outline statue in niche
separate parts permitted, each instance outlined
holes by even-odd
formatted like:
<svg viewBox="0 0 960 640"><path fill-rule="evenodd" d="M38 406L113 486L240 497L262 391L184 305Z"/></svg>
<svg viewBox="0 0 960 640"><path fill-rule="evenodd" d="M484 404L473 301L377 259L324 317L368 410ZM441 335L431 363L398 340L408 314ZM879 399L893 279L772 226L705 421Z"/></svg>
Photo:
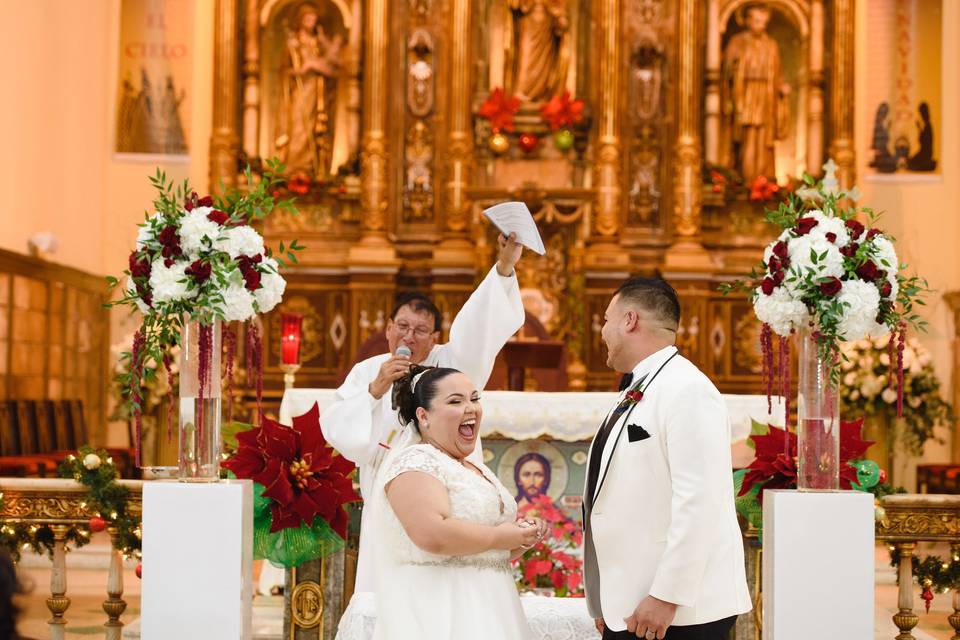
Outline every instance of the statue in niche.
<svg viewBox="0 0 960 640"><path fill-rule="evenodd" d="M745 30L731 37L724 51L721 89L722 110L729 137L729 143L724 150L729 156L728 165L736 169L748 183L758 176L774 177L775 173L775 142L787 137L790 117L789 96L792 87L782 79L780 49L778 44L766 31L772 12L765 4L752 4L745 9Z"/></svg>
<svg viewBox="0 0 960 640"><path fill-rule="evenodd" d="M630 90L630 102L636 110L635 116L641 120L650 120L656 116L660 108L661 70L663 55L663 47L652 38L646 38L631 51Z"/></svg>
<svg viewBox="0 0 960 640"><path fill-rule="evenodd" d="M897 158L891 154L889 149L890 135L889 106L887 102L882 102L876 110L871 147L874 153L874 157L869 164L870 167L876 168L878 172L889 173L896 171L897 165Z"/></svg>
<svg viewBox="0 0 960 640"><path fill-rule="evenodd" d="M917 121L919 150L907 160L906 165L909 170L926 172L935 170L937 163L933 156L933 134L930 116L929 107L926 102L921 102L918 108L918 112L921 119Z"/></svg>
<svg viewBox="0 0 960 640"><path fill-rule="evenodd" d="M564 0L507 0L509 9L509 22L507 33L512 34L511 49L507 56L506 83L509 92L524 101L541 101L562 93L566 81L568 62L565 41L570 24Z"/></svg>
<svg viewBox="0 0 960 640"><path fill-rule="evenodd" d="M278 157L286 164L288 175L322 180L328 174L335 126L336 85L339 72L339 56L343 41L340 33L328 38L318 20L319 12L315 5L304 2L296 11L295 28L288 31L286 42L286 58L282 73L281 93L275 142Z"/></svg>

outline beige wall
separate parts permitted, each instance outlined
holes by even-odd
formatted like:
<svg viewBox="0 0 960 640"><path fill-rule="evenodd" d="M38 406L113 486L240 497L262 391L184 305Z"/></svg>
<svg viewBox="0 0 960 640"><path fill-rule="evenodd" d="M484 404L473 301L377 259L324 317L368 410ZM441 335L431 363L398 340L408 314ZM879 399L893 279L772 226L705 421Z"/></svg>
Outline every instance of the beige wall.
<svg viewBox="0 0 960 640"><path fill-rule="evenodd" d="M123 268L139 222L153 195L147 177L157 166L155 159L138 162L116 160L111 152L116 91L120 0L71 1L67 0L33 0L27 2L0 1L0 38L5 52L0 58L0 75L6 82L5 98L0 101L0 133L6 152L0 156L0 222L0 247L25 253L27 240L34 232L51 231L60 242L53 260L97 274L119 273ZM194 60L189 163L162 166L172 178L187 178L205 190L212 108L213 0L196 0L194 22Z"/></svg>
<svg viewBox="0 0 960 640"><path fill-rule="evenodd" d="M884 213L879 225L888 230L898 239L898 254L937 291L929 297L928 307L921 311L930 323L929 332L918 337L932 351L945 393L949 393L952 364L951 339L954 331L949 309L942 299L942 292L960 289L960 251L955 247L960 235L960 121L956 116L960 111L960 66L946 62L960 59L960 1L943 0L942 36L943 44L941 72L942 102L942 122L933 124L941 176L871 178L866 176L874 115L865 98L867 94L867 65L877 50L868 28L867 0L858 0L857 7L856 125L859 185L864 194L862 203ZM950 446L930 444L924 456L927 461L949 461ZM904 478L911 484L915 476L911 468Z"/></svg>

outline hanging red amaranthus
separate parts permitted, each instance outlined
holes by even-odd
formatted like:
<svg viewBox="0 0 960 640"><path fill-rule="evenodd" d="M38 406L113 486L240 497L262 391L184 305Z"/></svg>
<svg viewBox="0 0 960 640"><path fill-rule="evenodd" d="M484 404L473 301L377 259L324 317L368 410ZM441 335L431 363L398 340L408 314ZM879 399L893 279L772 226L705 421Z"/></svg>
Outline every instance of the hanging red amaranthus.
<svg viewBox="0 0 960 640"><path fill-rule="evenodd" d="M520 106L520 101L517 97L505 94L502 88L496 87L491 93L478 110L478 116L489 120L494 131L514 131L514 117Z"/></svg>
<svg viewBox="0 0 960 640"><path fill-rule="evenodd" d="M569 90L565 90L562 95L553 97L540 107L541 115L552 131L556 131L562 128L569 127L583 120L584 102L578 99L572 100Z"/></svg>
<svg viewBox="0 0 960 640"><path fill-rule="evenodd" d="M262 343L258 325L254 322L251 322L246 333L246 347L248 367L248 382L255 385L256 391L257 413L257 423L260 424L262 413L262 394L263 390L262 359Z"/></svg>
<svg viewBox="0 0 960 640"><path fill-rule="evenodd" d="M142 416L141 405L142 401L141 390L141 383L145 353L146 340L142 330L137 330L134 336L131 352L130 381L130 399L133 406L133 414L135 429L135 463L138 469L141 465L141 450Z"/></svg>
<svg viewBox="0 0 960 640"><path fill-rule="evenodd" d="M233 384L234 368L236 352L236 334L232 328L228 323L224 323L222 327L222 340L225 350L226 359L225 370L227 402L227 422L233 421Z"/></svg>
<svg viewBox="0 0 960 640"><path fill-rule="evenodd" d="M163 364L166 372L168 385L167 398L166 427L166 436L168 442L172 440L173 433L174 397L173 391L174 387L174 375L172 370L173 360L170 352L165 352L163 359Z"/></svg>
<svg viewBox="0 0 960 640"><path fill-rule="evenodd" d="M212 356L213 328L208 324L200 324L198 334L198 387L197 434L201 456L205 453L205 441L204 402L208 388L210 374L212 366Z"/></svg>
<svg viewBox="0 0 960 640"><path fill-rule="evenodd" d="M760 340L762 355L762 362L761 366L762 378L767 397L768 405L768 414L772 414L772 401L774 377L773 370L773 358L772 337L773 333L771 327L765 323L761 327Z"/></svg>
<svg viewBox="0 0 960 640"><path fill-rule="evenodd" d="M903 356L905 345L906 323L901 322L899 326L897 350L897 417L902 419L903 415L904 376L903 365Z"/></svg>

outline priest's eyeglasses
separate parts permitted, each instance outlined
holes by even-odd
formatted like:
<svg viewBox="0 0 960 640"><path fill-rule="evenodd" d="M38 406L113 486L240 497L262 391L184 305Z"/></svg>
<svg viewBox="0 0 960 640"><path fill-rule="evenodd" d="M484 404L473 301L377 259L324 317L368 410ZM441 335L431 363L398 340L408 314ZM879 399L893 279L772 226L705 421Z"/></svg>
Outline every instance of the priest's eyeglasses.
<svg viewBox="0 0 960 640"><path fill-rule="evenodd" d="M405 336L408 332L412 331L415 338L420 339L424 339L432 333L428 327L421 325L415 327L401 320L394 325L400 336Z"/></svg>

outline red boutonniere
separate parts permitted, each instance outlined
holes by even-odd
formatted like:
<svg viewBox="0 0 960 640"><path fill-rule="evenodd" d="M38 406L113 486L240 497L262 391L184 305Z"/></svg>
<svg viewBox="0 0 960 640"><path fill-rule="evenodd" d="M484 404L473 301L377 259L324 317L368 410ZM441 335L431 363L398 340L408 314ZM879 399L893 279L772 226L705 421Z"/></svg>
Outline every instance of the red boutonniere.
<svg viewBox="0 0 960 640"><path fill-rule="evenodd" d="M644 395L642 391L638 389L632 389L628 391L625 397L625 402L631 404L635 404L642 400Z"/></svg>

